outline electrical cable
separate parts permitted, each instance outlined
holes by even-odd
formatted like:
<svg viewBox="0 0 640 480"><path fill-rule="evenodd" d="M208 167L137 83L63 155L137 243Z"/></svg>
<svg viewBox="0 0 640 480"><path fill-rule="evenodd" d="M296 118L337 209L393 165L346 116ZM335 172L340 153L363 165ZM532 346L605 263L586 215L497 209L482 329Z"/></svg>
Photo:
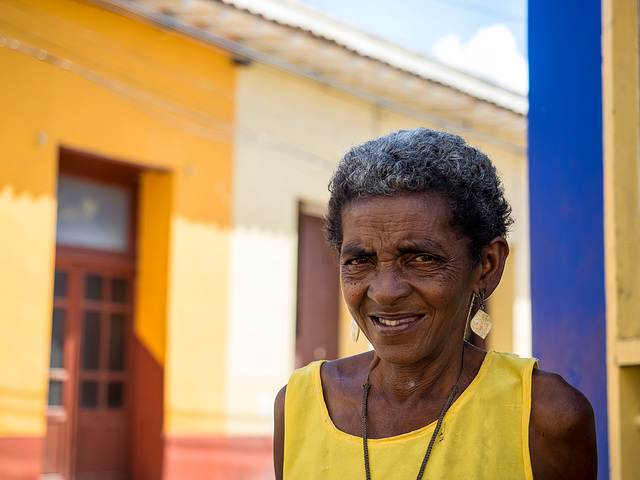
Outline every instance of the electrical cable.
<svg viewBox="0 0 640 480"><path fill-rule="evenodd" d="M464 10L470 12L495 18L496 17L503 19L507 21L521 25L525 24L526 17L520 15L515 13L499 9L487 7L483 5L473 4L466 2L462 2L459 0L454 1L450 0L430 0L430 1L444 5Z"/></svg>

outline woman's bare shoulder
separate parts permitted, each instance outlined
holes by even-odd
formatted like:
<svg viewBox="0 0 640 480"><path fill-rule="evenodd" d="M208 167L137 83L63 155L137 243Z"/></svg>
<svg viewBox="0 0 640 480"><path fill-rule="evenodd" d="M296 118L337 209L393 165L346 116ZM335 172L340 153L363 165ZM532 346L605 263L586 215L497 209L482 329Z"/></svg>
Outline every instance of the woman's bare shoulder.
<svg viewBox="0 0 640 480"><path fill-rule="evenodd" d="M286 384L279 392L276 397L274 405L274 432L273 443L274 465L275 476L277 480L281 480L283 477L284 451L284 438L285 406Z"/></svg>
<svg viewBox="0 0 640 480"><path fill-rule="evenodd" d="M362 384L365 383L369 369L373 356L373 352L366 352L366 353L331 361L323 363L321 370L321 379L324 398L331 414L332 408L341 402L346 402L351 403L355 397L360 398L362 390Z"/></svg>
<svg viewBox="0 0 640 480"><path fill-rule="evenodd" d="M323 390L325 397L330 397L337 393L343 393L354 381L354 379L365 376L372 359L373 352L365 352L365 353L349 357L324 362L321 367L321 381ZM275 399L275 407L276 419L280 417L284 418L284 412L287 384L278 393Z"/></svg>
<svg viewBox="0 0 640 480"><path fill-rule="evenodd" d="M535 369L532 376L532 394L529 438L530 442L530 453L535 480L554 479L571 479L580 480L595 479L597 475L597 451L594 414L590 402L580 391L569 384L559 375Z"/></svg>
<svg viewBox="0 0 640 480"><path fill-rule="evenodd" d="M324 388L343 385L361 377L366 376L373 358L373 352L369 351L364 353L331 361L324 362L321 369L321 377Z"/></svg>
<svg viewBox="0 0 640 480"><path fill-rule="evenodd" d="M352 435L358 435L361 431L361 417L352 413L361 410L362 392L362 386L366 380L373 357L373 351L362 354L324 363L321 370L322 389L326 407L330 417L337 429Z"/></svg>

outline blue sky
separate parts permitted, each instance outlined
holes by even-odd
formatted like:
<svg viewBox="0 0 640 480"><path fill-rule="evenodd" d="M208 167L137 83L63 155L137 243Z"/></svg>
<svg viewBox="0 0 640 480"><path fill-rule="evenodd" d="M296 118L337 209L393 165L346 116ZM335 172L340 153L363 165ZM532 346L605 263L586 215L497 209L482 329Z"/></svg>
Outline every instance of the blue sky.
<svg viewBox="0 0 640 480"><path fill-rule="evenodd" d="M297 0L371 33L492 81L522 92L527 92L526 31L527 0Z"/></svg>

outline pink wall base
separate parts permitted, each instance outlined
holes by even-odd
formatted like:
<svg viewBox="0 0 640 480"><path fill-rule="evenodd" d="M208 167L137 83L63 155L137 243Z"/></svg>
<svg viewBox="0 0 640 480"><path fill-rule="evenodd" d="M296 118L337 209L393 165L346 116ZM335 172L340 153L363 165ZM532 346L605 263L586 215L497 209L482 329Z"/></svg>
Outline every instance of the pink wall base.
<svg viewBox="0 0 640 480"><path fill-rule="evenodd" d="M272 437L167 437L165 441L164 472L163 480L274 480L273 462Z"/></svg>

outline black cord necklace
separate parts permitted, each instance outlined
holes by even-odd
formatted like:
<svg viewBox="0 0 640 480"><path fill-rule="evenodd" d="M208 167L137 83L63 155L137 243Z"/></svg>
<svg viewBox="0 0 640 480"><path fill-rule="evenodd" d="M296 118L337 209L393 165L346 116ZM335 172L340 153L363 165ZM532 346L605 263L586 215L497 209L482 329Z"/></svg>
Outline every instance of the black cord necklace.
<svg viewBox="0 0 640 480"><path fill-rule="evenodd" d="M453 387L446 401L438 419L435 429L430 441L418 474L417 480L421 480L428 460L445 415L449 408L457 392L464 364L464 346L463 344L462 357L462 362L456 383ZM370 371L367 377L367 381L363 386L362 415L362 430L364 458L366 480L370 480L370 475L369 460L367 438L367 423L366 418L368 399L368 393L371 386L369 381Z"/></svg>

